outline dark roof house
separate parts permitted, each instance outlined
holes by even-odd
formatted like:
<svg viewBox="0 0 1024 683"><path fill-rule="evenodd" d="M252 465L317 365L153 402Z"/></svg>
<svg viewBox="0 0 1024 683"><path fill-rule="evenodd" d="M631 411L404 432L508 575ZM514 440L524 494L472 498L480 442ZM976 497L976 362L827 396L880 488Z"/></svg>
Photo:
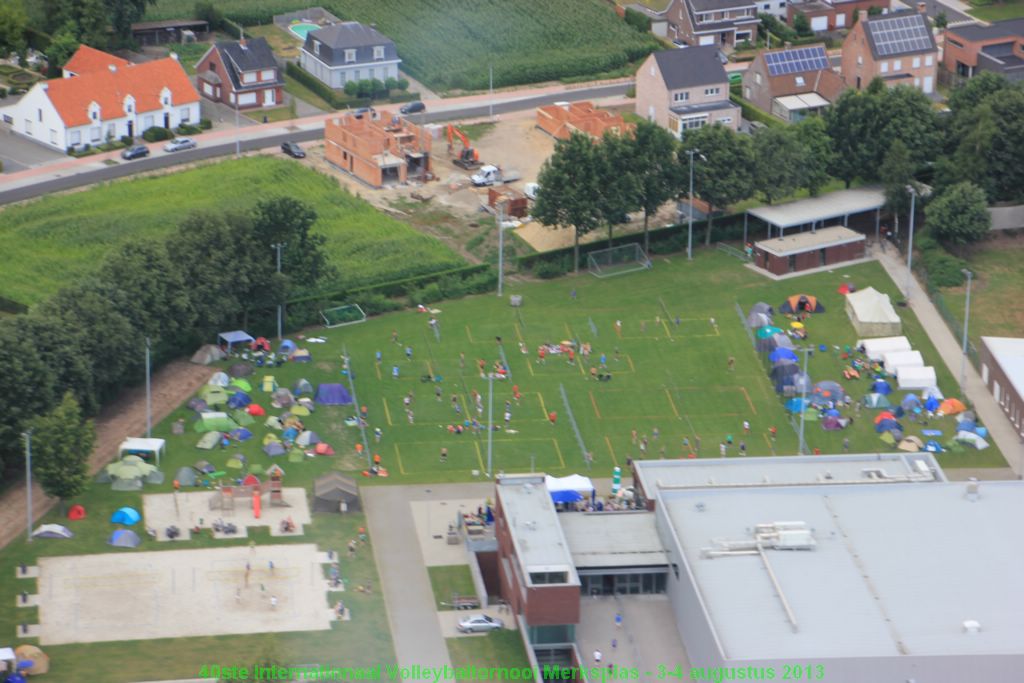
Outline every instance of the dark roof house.
<svg viewBox="0 0 1024 683"><path fill-rule="evenodd" d="M265 38L259 37L235 41L221 41L214 44L195 65L200 90L205 97L234 106L236 97L240 107L270 106L282 103L284 79L272 49Z"/></svg>
<svg viewBox="0 0 1024 683"><path fill-rule="evenodd" d="M728 77L718 55L720 51L714 47L697 47L693 48L660 51L654 53L665 86L670 90L700 86L728 81Z"/></svg>
<svg viewBox="0 0 1024 683"><path fill-rule="evenodd" d="M398 54L393 41L380 33L376 29L357 22L343 22L310 32L302 49L328 65L337 65L371 63L375 61L398 59ZM383 47L383 57L375 56L374 47ZM354 54L345 54L354 49Z"/></svg>
<svg viewBox="0 0 1024 683"><path fill-rule="evenodd" d="M964 77L974 76L978 70L994 71L1013 81L1024 81L1024 18L995 22L986 26L975 24L950 27L946 31L943 55L944 64L948 70Z"/></svg>
<svg viewBox="0 0 1024 683"><path fill-rule="evenodd" d="M760 52L743 74L743 97L761 109L769 112L787 121L797 121L809 114L818 112L836 100L845 87L842 77L833 70L824 45L820 44Z"/></svg>

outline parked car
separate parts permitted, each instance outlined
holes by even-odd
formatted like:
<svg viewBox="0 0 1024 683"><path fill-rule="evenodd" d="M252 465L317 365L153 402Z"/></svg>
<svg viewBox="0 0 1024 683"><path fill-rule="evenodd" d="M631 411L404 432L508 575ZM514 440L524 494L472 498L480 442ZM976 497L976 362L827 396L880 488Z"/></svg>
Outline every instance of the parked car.
<svg viewBox="0 0 1024 683"><path fill-rule="evenodd" d="M400 109L400 114L406 115L424 112L426 107L422 101L414 101L403 105Z"/></svg>
<svg viewBox="0 0 1024 683"><path fill-rule="evenodd" d="M147 157L151 153L148 147L144 145L134 145L121 152L121 157L126 160L130 160Z"/></svg>
<svg viewBox="0 0 1024 683"><path fill-rule="evenodd" d="M164 145L164 150L167 152L172 152L196 148L197 144L192 138L184 137L178 137L173 139Z"/></svg>
<svg viewBox="0 0 1024 683"><path fill-rule="evenodd" d="M354 110L354 115L356 119L361 119L367 114L373 114L374 110L372 107L361 107Z"/></svg>
<svg viewBox="0 0 1024 683"><path fill-rule="evenodd" d="M535 183L526 183L524 186L524 193L528 199L536 201L537 197L537 194L539 190L539 184L534 182Z"/></svg>
<svg viewBox="0 0 1024 683"><path fill-rule="evenodd" d="M462 620L458 622L458 630L463 633L486 632L504 629L503 621L483 614L478 614Z"/></svg>
<svg viewBox="0 0 1024 683"><path fill-rule="evenodd" d="M305 158L306 154L302 148L295 142L291 141L282 142L281 148L284 153L294 158L299 159Z"/></svg>

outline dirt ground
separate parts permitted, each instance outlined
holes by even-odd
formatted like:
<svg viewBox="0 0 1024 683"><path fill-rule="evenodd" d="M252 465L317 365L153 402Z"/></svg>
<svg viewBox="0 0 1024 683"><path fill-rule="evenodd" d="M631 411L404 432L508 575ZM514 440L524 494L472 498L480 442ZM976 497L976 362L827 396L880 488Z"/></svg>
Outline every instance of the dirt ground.
<svg viewBox="0 0 1024 683"><path fill-rule="evenodd" d="M287 545L119 554L112 553L39 559L39 599L40 639L41 645L231 634L329 630L333 616L327 602L328 582L321 566L328 559L313 544Z"/></svg>
<svg viewBox="0 0 1024 683"><path fill-rule="evenodd" d="M118 399L105 407L96 420L96 443L89 461L89 471L93 475L115 458L118 447L126 436L144 436L146 417L144 385L124 391ZM181 360L172 362L152 376L152 398L153 424L157 423L191 396L214 374L210 368ZM22 487L7 491L0 499L0 547L6 546L11 540L24 532L26 500L26 490ZM58 501L46 496L37 483L33 486L33 515L36 520L51 509Z"/></svg>
<svg viewBox="0 0 1024 683"><path fill-rule="evenodd" d="M269 495L263 495L260 518L256 519L253 513L251 498L240 498L235 501L234 509L211 509L211 502L220 494L211 490L165 494L147 494L143 496L143 509L145 526L157 530L157 540L167 541L166 528L173 525L178 527L182 533L177 540L186 540L191 537L191 529L197 525L203 528L212 528L213 521L219 519L237 525L239 532L223 538L246 537L248 527L269 527L270 536L303 534L303 526L312 523L305 489L296 487L285 487L281 494L288 507L271 506ZM280 533L280 522L289 518L296 526L295 532L286 534Z"/></svg>

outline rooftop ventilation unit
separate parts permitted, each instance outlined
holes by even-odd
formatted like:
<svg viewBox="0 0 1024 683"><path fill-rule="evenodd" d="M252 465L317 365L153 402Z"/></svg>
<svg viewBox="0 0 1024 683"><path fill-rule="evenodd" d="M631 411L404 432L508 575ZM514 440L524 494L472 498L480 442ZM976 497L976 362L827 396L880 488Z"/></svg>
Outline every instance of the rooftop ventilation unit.
<svg viewBox="0 0 1024 683"><path fill-rule="evenodd" d="M964 633L971 634L975 634L980 633L981 629L981 624L976 620L965 620L962 624L963 629Z"/></svg>
<svg viewBox="0 0 1024 683"><path fill-rule="evenodd" d="M968 481L966 488L966 496L969 501L975 502L979 499L980 484L977 479L972 477Z"/></svg>

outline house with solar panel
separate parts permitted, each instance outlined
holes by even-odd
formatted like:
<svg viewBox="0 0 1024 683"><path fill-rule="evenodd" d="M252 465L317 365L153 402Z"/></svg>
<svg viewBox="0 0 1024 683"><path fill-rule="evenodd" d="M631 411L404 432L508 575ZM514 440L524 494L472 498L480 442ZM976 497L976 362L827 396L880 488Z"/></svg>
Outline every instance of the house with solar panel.
<svg viewBox="0 0 1024 683"><path fill-rule="evenodd" d="M667 50L653 53L644 61L636 76L636 114L669 130L681 139L687 131L708 125L721 124L738 131L742 110L729 100L729 78L718 57L718 48L712 46Z"/></svg>
<svg viewBox="0 0 1024 683"><path fill-rule="evenodd" d="M807 116L819 114L837 99L846 86L841 76L833 70L823 44L775 50L767 50L758 54L743 75L742 93L744 98L759 108L787 122L798 122Z"/></svg>
<svg viewBox="0 0 1024 683"><path fill-rule="evenodd" d="M905 85L914 87L929 95L934 92L939 57L930 22L924 13L925 3L919 3L917 11L911 10L870 17L865 10L861 12L859 19L844 41L842 51L842 75L847 84L860 90L865 88L876 78L881 78L888 86Z"/></svg>

